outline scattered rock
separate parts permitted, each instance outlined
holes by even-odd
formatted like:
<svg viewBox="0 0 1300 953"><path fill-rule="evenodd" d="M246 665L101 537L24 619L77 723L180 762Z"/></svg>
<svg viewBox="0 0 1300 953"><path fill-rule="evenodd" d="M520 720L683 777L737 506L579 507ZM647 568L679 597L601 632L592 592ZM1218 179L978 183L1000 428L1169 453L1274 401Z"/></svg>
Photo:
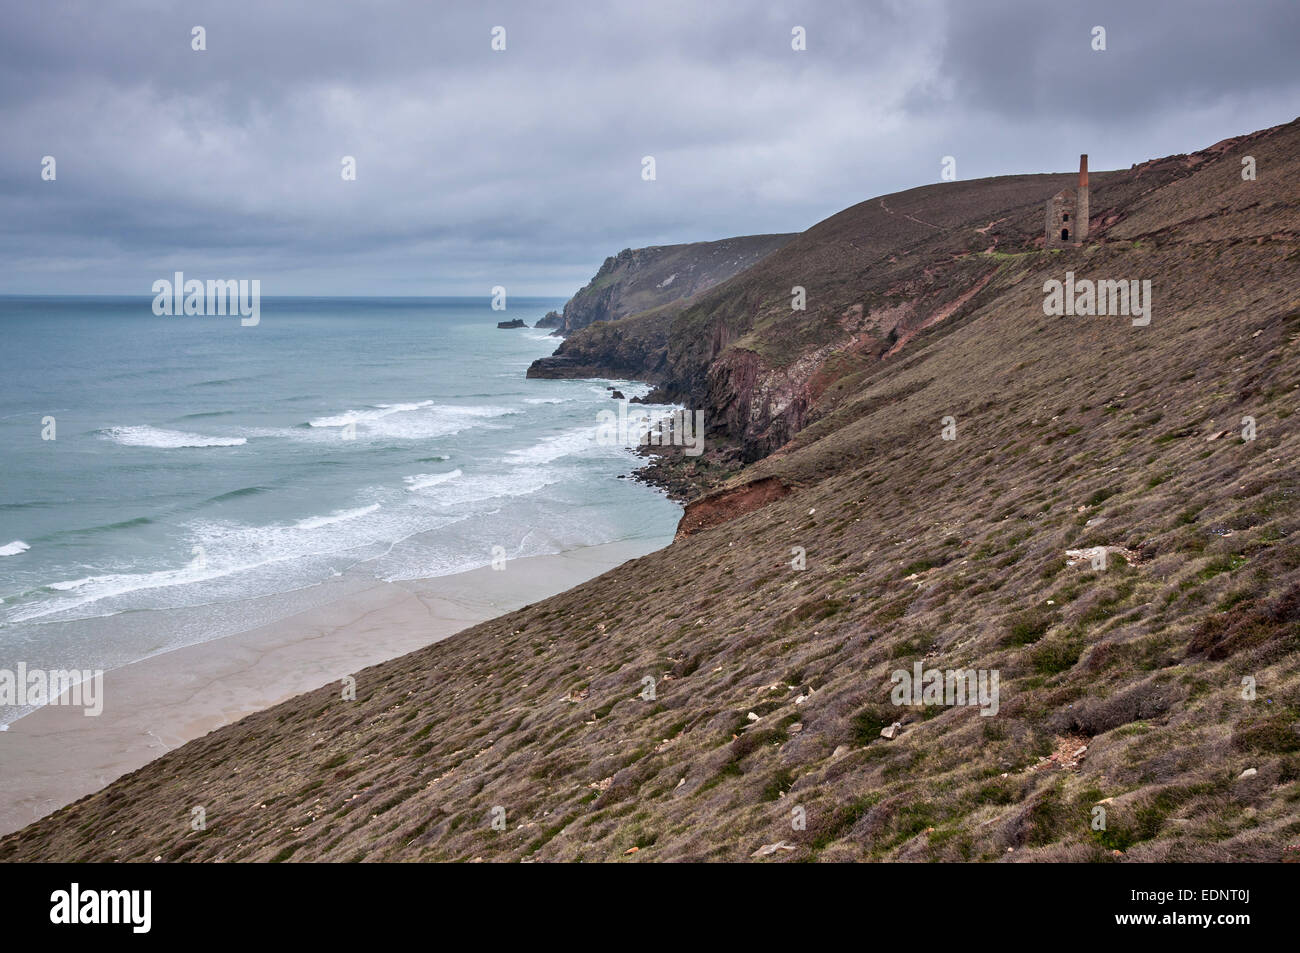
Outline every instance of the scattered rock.
<svg viewBox="0 0 1300 953"><path fill-rule="evenodd" d="M1088 750L1087 744L1083 743L1083 738L1076 737L1060 737L1056 739L1054 751L1048 756L1039 758L1036 764L1026 769L1026 773L1032 773L1053 768L1072 769L1077 768Z"/></svg>
<svg viewBox="0 0 1300 953"><path fill-rule="evenodd" d="M753 857L766 857L775 854L778 850L793 851L797 847L784 841L780 841L775 843L764 845L750 855Z"/></svg>
<svg viewBox="0 0 1300 953"><path fill-rule="evenodd" d="M1140 553L1120 546L1108 545L1079 549L1070 549L1065 551L1065 556L1068 568L1083 564L1091 565L1092 561L1097 558L1103 558L1108 562L1112 555L1122 556L1126 562L1132 564L1140 561Z"/></svg>
<svg viewBox="0 0 1300 953"><path fill-rule="evenodd" d="M626 399L624 394L618 390L614 390L610 396L614 399L622 400Z"/></svg>
<svg viewBox="0 0 1300 953"><path fill-rule="evenodd" d="M1258 773L1257 769L1253 767L1245 769L1239 776L1239 779L1243 779L1254 776Z"/></svg>
<svg viewBox="0 0 1300 953"><path fill-rule="evenodd" d="M901 722L896 722L884 728L880 732L880 736L888 740L894 739L899 733L901 729Z"/></svg>
<svg viewBox="0 0 1300 953"><path fill-rule="evenodd" d="M837 759L848 753L851 749L845 745L840 745L835 748L832 754L832 759Z"/></svg>

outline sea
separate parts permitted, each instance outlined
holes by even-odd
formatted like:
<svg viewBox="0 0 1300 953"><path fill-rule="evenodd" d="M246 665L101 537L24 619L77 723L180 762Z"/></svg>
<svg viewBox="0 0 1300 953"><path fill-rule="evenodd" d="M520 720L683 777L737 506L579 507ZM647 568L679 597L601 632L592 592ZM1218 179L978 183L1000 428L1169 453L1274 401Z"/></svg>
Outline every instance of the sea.
<svg viewBox="0 0 1300 953"><path fill-rule="evenodd" d="M264 298L256 326L243 326L238 316L155 316L150 297L10 297L0 297L0 668L108 670L143 658L252 628L375 584L450 574L506 560L619 541L668 539L682 511L659 491L628 478L641 461L628 446L599 439L602 410L617 410L611 386L629 398L647 393L645 385L619 380L527 380L524 373L532 360L552 353L559 340L531 325L563 300L510 298L504 311L492 310L490 298ZM0 707L0 727L30 710ZM526 320L527 329L497 329L497 321Z"/></svg>

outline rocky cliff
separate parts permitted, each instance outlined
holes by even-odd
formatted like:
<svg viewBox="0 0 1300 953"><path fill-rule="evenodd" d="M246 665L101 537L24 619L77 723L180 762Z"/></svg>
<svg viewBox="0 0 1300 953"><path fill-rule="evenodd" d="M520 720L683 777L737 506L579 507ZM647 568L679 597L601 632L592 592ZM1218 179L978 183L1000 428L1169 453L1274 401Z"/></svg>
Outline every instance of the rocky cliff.
<svg viewBox="0 0 1300 953"><path fill-rule="evenodd" d="M772 234L731 238L718 241L628 249L606 259L592 280L575 294L564 306L555 334L567 335L598 322L610 321L693 297L751 266L793 238L793 234Z"/></svg>
<svg viewBox="0 0 1300 953"><path fill-rule="evenodd" d="M607 331L584 330L568 338L553 358L537 362L529 376L627 376L659 385L652 397L706 409L713 437L742 446L744 459L754 461L775 450L891 363L905 362L918 341L942 336L985 303L1005 295L1027 264L1057 253L1078 264L1116 240L1128 241L1135 215L1147 214L1156 194L1167 204L1188 191L1174 187L1215 167L1222 175L1249 145L1293 134L1293 125L1225 141L1200 152L1144 162L1125 171L1092 173L1091 239L1084 253L1043 251L1042 210L1049 196L1074 181L1074 173L1015 176L930 185L865 201L819 223L751 267L669 311L630 315ZM1283 221L1252 211L1285 231Z"/></svg>

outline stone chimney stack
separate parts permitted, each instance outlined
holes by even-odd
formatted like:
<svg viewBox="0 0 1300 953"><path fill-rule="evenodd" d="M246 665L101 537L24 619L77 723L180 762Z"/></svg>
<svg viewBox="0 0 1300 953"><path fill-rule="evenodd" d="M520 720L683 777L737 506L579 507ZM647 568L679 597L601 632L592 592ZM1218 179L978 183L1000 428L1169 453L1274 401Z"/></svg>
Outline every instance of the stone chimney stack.
<svg viewBox="0 0 1300 953"><path fill-rule="evenodd" d="M1082 154L1080 158L1079 179L1077 192L1076 213L1077 220L1074 228L1075 241L1084 242L1088 239L1090 210L1089 205L1089 187L1087 154Z"/></svg>

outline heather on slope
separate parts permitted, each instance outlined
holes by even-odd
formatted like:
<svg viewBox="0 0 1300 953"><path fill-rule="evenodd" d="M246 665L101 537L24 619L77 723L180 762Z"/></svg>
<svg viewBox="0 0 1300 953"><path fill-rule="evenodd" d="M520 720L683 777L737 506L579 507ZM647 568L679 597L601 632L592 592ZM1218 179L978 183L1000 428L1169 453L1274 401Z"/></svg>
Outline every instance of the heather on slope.
<svg viewBox="0 0 1300 953"><path fill-rule="evenodd" d="M875 355L833 381L789 442L726 480L711 498L711 525L568 592L358 674L357 700L343 701L336 685L296 698L187 745L0 843L0 859L415 860L791 860L1281 860L1300 843L1300 569L1296 405L1300 390L1300 249L1297 245L1296 124L1257 140L1261 181L1243 184L1232 151L1130 197L1101 241L1071 250L973 251L952 267L980 266L988 279L977 295L888 358ZM1082 278L1152 280L1154 308L1147 327L1122 316L1045 316L1043 284L1070 271ZM999 672L998 713L941 704L893 705L891 673L921 667ZM206 805L207 830L189 829L192 804ZM1106 551L1104 568L1066 553ZM781 492L744 495L760 479Z"/></svg>

